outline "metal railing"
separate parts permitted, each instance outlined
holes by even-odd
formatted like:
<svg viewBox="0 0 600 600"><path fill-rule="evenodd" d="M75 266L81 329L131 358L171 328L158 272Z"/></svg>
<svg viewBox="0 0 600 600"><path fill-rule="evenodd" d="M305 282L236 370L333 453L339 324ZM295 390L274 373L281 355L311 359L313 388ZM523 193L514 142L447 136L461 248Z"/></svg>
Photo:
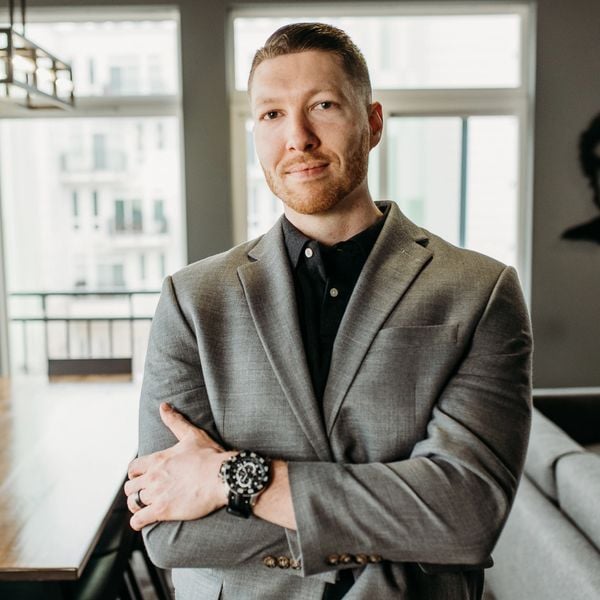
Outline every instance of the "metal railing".
<svg viewBox="0 0 600 600"><path fill-rule="evenodd" d="M32 364L32 353L37 354L37 362L40 363L40 353L45 364L53 358L69 359L74 358L73 345L79 348L78 357L94 358L94 325L105 323L108 330L106 334L107 352L103 353L104 357L111 358L115 357L115 341L121 346L127 337L128 357L132 359L136 346L135 324L139 322L151 323L156 302L141 311L136 308L135 298L154 296L157 301L160 291L156 290L113 290L109 291L64 291L18 292L10 293L9 321L20 329L20 335L13 329L11 343L12 365L25 373L30 373ZM64 323L63 343L55 344L57 336L56 323ZM35 343L40 334L32 336L32 328L36 324L41 325L41 344ZM58 311L51 306L53 298L64 300ZM127 324L127 334L115 330L118 323ZM34 299L35 306L30 305L27 310L22 304L28 299ZM120 301L124 306L115 306L113 301ZM13 355L18 346L20 358ZM74 332L73 324L81 325ZM22 306L14 306L19 299ZM74 314L83 309L84 314ZM53 346L59 345L58 352ZM141 351L145 352L145 345Z"/></svg>

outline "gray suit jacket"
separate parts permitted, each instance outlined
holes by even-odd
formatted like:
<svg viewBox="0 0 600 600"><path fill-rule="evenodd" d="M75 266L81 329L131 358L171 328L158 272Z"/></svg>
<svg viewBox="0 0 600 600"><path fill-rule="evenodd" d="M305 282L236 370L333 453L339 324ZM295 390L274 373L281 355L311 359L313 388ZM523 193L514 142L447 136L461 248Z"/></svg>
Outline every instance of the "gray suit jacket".
<svg viewBox="0 0 600 600"><path fill-rule="evenodd" d="M173 568L178 597L188 599L321 599L325 582L335 580L338 569L353 568L355 582L348 600L389 598L451 600L478 599L488 559L510 508L522 468L530 424L530 325L515 271L487 257L455 247L409 222L394 204L357 283L335 341L330 373L321 407L314 398L297 319L293 281L279 223L263 237L187 267L165 281L151 331L140 409L140 455L172 446L176 440L159 419L158 404L167 400L228 448L251 448L273 457L288 459L297 533L257 519L240 520L221 511L193 522L166 522L147 527L143 532L150 556L160 567ZM267 557L287 557L298 568L268 568L262 561ZM332 565L331 555L348 555Z"/></svg>

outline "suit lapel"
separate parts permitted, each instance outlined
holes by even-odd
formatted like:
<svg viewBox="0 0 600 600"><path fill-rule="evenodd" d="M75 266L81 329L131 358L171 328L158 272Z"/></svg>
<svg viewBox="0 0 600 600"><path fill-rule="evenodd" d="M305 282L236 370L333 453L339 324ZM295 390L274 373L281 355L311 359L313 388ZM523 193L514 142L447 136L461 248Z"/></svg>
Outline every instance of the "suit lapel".
<svg viewBox="0 0 600 600"><path fill-rule="evenodd" d="M238 268L238 274L243 287L247 302L260 339L278 380L297 419L320 460L331 461L331 451L325 433L320 409L315 398L305 356L297 315L294 285L281 227L279 223L267 233L252 250L249 255L253 261Z"/></svg>
<svg viewBox="0 0 600 600"><path fill-rule="evenodd" d="M393 202L386 222L359 278L341 323L334 345L331 365L323 402L326 432L330 436L338 414L347 392L374 338L389 315L413 281L431 258L432 254L424 245L426 238L421 230L404 217Z"/></svg>

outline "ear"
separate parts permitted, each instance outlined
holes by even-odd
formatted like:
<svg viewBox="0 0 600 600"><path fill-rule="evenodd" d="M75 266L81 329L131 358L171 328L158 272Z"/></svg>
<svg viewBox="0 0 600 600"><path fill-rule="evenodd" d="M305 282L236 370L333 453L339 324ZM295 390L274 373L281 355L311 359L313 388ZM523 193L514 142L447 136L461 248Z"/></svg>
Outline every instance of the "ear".
<svg viewBox="0 0 600 600"><path fill-rule="evenodd" d="M378 102L373 102L368 108L368 118L370 130L370 149L374 148L381 140L383 129L383 116L382 105Z"/></svg>

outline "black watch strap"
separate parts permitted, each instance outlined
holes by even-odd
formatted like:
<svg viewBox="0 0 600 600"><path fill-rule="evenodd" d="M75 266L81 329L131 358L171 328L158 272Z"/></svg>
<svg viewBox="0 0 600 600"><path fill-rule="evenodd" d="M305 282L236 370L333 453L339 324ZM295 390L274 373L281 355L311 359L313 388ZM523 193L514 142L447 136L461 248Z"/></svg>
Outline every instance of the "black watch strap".
<svg viewBox="0 0 600 600"><path fill-rule="evenodd" d="M246 496L230 491L228 497L227 513L243 518L249 518L252 514L251 496Z"/></svg>

